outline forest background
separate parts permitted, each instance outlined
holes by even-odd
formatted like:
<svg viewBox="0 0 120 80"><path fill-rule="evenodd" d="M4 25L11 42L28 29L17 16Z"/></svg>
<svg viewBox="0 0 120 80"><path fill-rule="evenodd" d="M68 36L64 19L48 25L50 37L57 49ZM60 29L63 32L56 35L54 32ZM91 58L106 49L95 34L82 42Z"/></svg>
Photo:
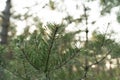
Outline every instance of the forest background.
<svg viewBox="0 0 120 80"><path fill-rule="evenodd" d="M119 39L119 30L120 14L119 9L120 4L119 0L38 0L27 0L23 1L11 0L2 0L0 16L1 32L0 36L1 40L0 51L0 79L3 80L119 80L120 78L120 56L119 52L120 48Z"/></svg>

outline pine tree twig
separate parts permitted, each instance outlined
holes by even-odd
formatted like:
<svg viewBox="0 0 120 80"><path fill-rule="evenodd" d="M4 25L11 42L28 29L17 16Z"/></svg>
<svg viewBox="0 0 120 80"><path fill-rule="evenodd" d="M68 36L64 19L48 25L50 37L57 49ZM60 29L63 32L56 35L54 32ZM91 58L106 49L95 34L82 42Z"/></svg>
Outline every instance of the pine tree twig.
<svg viewBox="0 0 120 80"><path fill-rule="evenodd" d="M20 49L22 52L25 58L31 66L35 69L39 71L41 69L38 68L30 61L23 48L21 49L20 47Z"/></svg>
<svg viewBox="0 0 120 80"><path fill-rule="evenodd" d="M76 53L75 53L66 60L59 65L57 66L53 69L50 71L54 71L59 69L63 67L64 66L73 59L77 56L80 54L78 53L82 50L78 49L80 50L76 51Z"/></svg>
<svg viewBox="0 0 120 80"><path fill-rule="evenodd" d="M110 23L108 23L107 28L105 31L105 32L102 42L104 43L101 44L101 48L104 46L105 40L107 33Z"/></svg>
<svg viewBox="0 0 120 80"><path fill-rule="evenodd" d="M49 50L48 48L48 53L46 63L44 72L46 73L46 78L48 78L48 80L50 80L48 75L49 73L49 69L48 71L50 57L53 45L54 45L55 39L57 33L59 28L56 26L55 27L55 32L54 30L53 36L51 40Z"/></svg>
<svg viewBox="0 0 120 80"><path fill-rule="evenodd" d="M22 62L23 64L25 76L26 79L29 79L29 75L27 74L27 70L25 62L25 60L24 58Z"/></svg>
<svg viewBox="0 0 120 80"><path fill-rule="evenodd" d="M85 72L83 78L82 78L78 80L82 80L86 79L87 75L87 74L89 70L93 65L97 65L98 64L104 60L105 60L105 58L111 53L111 49L110 52L109 50L107 54L106 52L106 54L103 58L96 62L92 64L85 67Z"/></svg>
<svg viewBox="0 0 120 80"><path fill-rule="evenodd" d="M104 57L98 61L97 61L94 63L88 66L91 67L94 65L98 64L104 60L105 60L106 57L110 54L112 50L108 51Z"/></svg>
<svg viewBox="0 0 120 80"><path fill-rule="evenodd" d="M110 23L108 23L107 28L105 31L105 34L103 36L102 43L100 44L100 48L101 47L99 51L101 51L101 48L104 46L107 33ZM97 60L95 56L95 54L98 52L95 52L94 56L95 58L96 63L97 61Z"/></svg>

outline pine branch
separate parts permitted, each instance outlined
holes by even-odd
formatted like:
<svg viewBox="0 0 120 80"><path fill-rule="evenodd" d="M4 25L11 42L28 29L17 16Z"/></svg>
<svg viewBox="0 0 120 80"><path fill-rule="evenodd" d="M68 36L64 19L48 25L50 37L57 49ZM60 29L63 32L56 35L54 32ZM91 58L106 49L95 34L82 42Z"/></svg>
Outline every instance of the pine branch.
<svg viewBox="0 0 120 80"><path fill-rule="evenodd" d="M24 69L25 79L29 79L29 75L27 74L27 70L25 62L25 59L22 60L24 61L22 61Z"/></svg>
<svg viewBox="0 0 120 80"><path fill-rule="evenodd" d="M25 58L32 67L37 70L41 70L35 66L29 59L24 50L25 49L21 49L20 47L20 49L22 52Z"/></svg>
<svg viewBox="0 0 120 80"><path fill-rule="evenodd" d="M78 50L72 55L68 58L66 59L68 60L66 60L60 64L50 71L51 72L59 69L66 65L66 64L72 60L76 57L79 56L79 52L82 50L80 49Z"/></svg>
<svg viewBox="0 0 120 80"><path fill-rule="evenodd" d="M48 78L48 74L47 73L49 70L48 69L50 57L53 45L55 41L56 33L57 35L58 28L59 27L55 26L55 32L54 30L53 36L51 40L50 46L48 50L47 61L46 59L46 64L44 72L46 73L46 78Z"/></svg>
<svg viewBox="0 0 120 80"><path fill-rule="evenodd" d="M104 57L103 57L98 61L97 61L94 63L90 65L89 66L89 67L93 67L91 66L98 64L104 60L105 60L106 57L110 54L112 50L108 51Z"/></svg>

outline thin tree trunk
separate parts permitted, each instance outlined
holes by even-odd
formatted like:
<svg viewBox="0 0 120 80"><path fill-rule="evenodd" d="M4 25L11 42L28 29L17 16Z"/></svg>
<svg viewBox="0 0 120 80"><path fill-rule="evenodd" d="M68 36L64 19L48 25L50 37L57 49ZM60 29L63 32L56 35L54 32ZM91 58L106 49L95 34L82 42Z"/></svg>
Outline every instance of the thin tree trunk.
<svg viewBox="0 0 120 80"><path fill-rule="evenodd" d="M3 14L2 17L2 28L1 32L0 36L1 34L1 40L0 42L3 46L3 44L7 44L8 42L8 29L10 25L10 12L11 4L11 0L7 0L6 2L6 6L3 12L1 13ZM4 69L1 64L0 62L0 80L6 80L5 76Z"/></svg>
<svg viewBox="0 0 120 80"><path fill-rule="evenodd" d="M6 6L4 11L1 13L3 13L2 18L2 24L1 37L1 44L7 44L8 34L8 29L10 25L10 12L11 4L11 0L7 0L6 2Z"/></svg>

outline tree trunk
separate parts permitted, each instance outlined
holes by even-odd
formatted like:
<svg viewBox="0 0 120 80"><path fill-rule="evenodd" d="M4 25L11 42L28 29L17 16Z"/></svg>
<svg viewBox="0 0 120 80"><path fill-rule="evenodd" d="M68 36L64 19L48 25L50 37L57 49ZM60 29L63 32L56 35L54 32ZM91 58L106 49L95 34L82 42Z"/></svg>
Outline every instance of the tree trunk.
<svg viewBox="0 0 120 80"><path fill-rule="evenodd" d="M1 36L1 40L0 42L3 46L3 44L7 44L8 42L8 29L10 25L10 12L11 4L11 0L7 0L6 2L6 6L3 12L2 13L2 23ZM1 64L0 62L0 80L6 80L5 76L4 69Z"/></svg>
<svg viewBox="0 0 120 80"><path fill-rule="evenodd" d="M3 13L2 18L2 24L1 37L1 44L7 44L8 33L8 29L10 25L10 12L11 4L11 0L7 0L5 10L1 13Z"/></svg>

